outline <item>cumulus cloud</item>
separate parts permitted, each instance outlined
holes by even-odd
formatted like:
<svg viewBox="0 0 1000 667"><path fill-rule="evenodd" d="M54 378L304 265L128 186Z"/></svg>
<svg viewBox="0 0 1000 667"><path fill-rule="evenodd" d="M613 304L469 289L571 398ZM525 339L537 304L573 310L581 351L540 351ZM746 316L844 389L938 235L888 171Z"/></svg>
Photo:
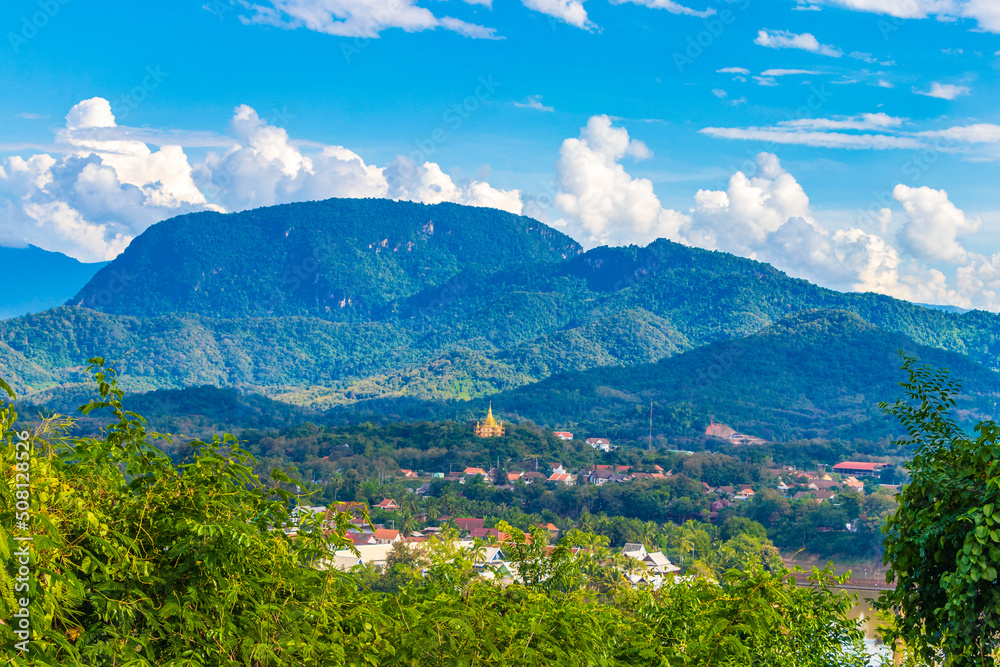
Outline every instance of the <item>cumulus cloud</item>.
<svg viewBox="0 0 1000 667"><path fill-rule="evenodd" d="M491 39L496 37L496 30L450 17L438 17L428 9L418 6L411 0L394 0L390 4L380 0L268 0L263 4L245 0L237 0L248 13L242 17L243 22L269 25L287 29L304 28L313 31L336 36L377 38L382 31L393 28L398 28L408 32L415 32L439 28L452 31L467 37Z"/></svg>
<svg viewBox="0 0 1000 667"><path fill-rule="evenodd" d="M622 161L628 157L649 157L649 149L604 116L594 116L578 137L564 141L557 166L560 188L555 205L562 217L556 223L586 245L626 243L646 244L659 236L702 248L719 250L768 262L791 274L835 289L878 292L913 301L1000 310L1000 256L986 257L969 251L961 244L962 238L979 230L983 224L951 203L945 191L899 185L893 193L903 212L882 209L877 231L850 226L837 228L825 224L813 211L805 190L772 153L760 153L749 169L733 173L725 190L699 190L686 210L664 209L648 181L629 174ZM811 126L843 128L894 127L905 123L905 119L879 114L864 114L836 119L814 119Z"/></svg>
<svg viewBox="0 0 1000 667"><path fill-rule="evenodd" d="M416 201L431 204L449 202L504 210L519 215L523 210L522 194L517 190L506 191L497 189L482 181L472 180L458 185L434 163L424 163L417 166L407 157L401 155L385 169L385 174L388 185L388 196L394 199Z"/></svg>
<svg viewBox="0 0 1000 667"><path fill-rule="evenodd" d="M65 127L56 134L56 142L65 153L57 158L45 153L25 159L14 155L0 163L0 237L7 243L30 243L87 261L100 261L113 258L138 234L151 224L170 215L213 208L194 184L191 165L179 146L164 146L155 152L140 141L116 138L117 123L107 100L94 98L76 104L67 114Z"/></svg>
<svg viewBox="0 0 1000 667"><path fill-rule="evenodd" d="M960 236L978 232L982 226L982 219L970 218L950 201L946 192L925 187L914 188L901 184L894 188L893 197L902 204L908 218L900 233L900 238L912 254L918 258L944 261L952 263L963 263L969 261L969 253L958 240Z"/></svg>
<svg viewBox="0 0 1000 667"><path fill-rule="evenodd" d="M286 131L261 119L255 110L247 105L237 106L230 124L230 131L235 140L224 153L209 152L204 162L195 169L195 176L200 187L229 211L296 201L334 197L378 197L387 195L388 187L382 169L366 164L360 156L341 146L325 146L308 156L290 142Z"/></svg>
<svg viewBox="0 0 1000 667"><path fill-rule="evenodd" d="M798 49L830 57L841 57L844 53L834 46L821 44L813 34L807 33L798 34L782 30L776 30L760 29L754 43L765 47L776 49Z"/></svg>
<svg viewBox="0 0 1000 667"><path fill-rule="evenodd" d="M680 226L686 220L685 216L664 208L654 193L651 180L629 176L621 162L626 157L641 160L651 157L651 152L645 144L630 137L626 129L614 127L608 115L591 117L579 137L567 139L563 142L556 167L560 190L555 199L555 206L562 217L554 223L588 246L613 243L644 242L657 237L675 237Z"/></svg>
<svg viewBox="0 0 1000 667"><path fill-rule="evenodd" d="M520 191L496 189L482 180L455 183L434 163L413 165L400 158L386 168L368 164L356 153L340 145L303 144L290 139L285 129L264 121L253 108L242 104L234 110L227 136L191 132L186 138L196 145L211 148L201 163L191 164L181 145L158 143L178 133L119 127L107 99L93 98L76 104L67 114L65 126L56 132L55 143L62 155L39 153L26 159L15 155L0 162L0 244L22 246L29 243L87 261L109 260L119 254L134 237L159 220L185 213L206 210L230 211L289 202L337 197L389 197L435 203L445 201L498 208L520 214L523 208ZM137 136L156 138L160 149L154 150Z"/></svg>

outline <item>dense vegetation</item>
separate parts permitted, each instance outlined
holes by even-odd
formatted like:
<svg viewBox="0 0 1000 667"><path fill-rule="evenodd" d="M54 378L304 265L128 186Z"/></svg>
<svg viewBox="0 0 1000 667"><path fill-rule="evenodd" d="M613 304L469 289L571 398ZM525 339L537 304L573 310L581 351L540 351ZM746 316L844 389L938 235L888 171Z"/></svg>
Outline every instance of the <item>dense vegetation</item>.
<svg viewBox="0 0 1000 667"><path fill-rule="evenodd" d="M598 248L582 254L573 241L536 221L496 211L445 204L434 206L379 200L333 200L267 208L226 216L208 212L183 216L152 226L89 283L70 306L0 323L0 361L14 387L26 395L84 378L78 360L99 354L121 357L126 388L136 391L206 384L252 389L289 402L325 407L384 397L470 399L520 387L564 372L652 363L715 342L753 335L790 315L818 308L851 311L868 323L922 345L958 353L993 370L1000 355L1000 318L987 312L950 313L871 294L841 294L792 278L763 263L659 240L646 247Z"/></svg>
<svg viewBox="0 0 1000 667"><path fill-rule="evenodd" d="M68 435L64 419L24 425L7 403L0 412L5 462L0 498L0 618L14 619L26 609L26 624L0 624L0 651L8 664L99 667L114 665L282 666L287 665L504 665L519 664L692 666L762 664L788 666L866 665L858 626L846 616L851 600L834 591L831 575L815 572L816 587L799 587L745 550L729 552L750 555L718 582L709 571L655 591L624 586L622 579L596 572L599 539L577 533L548 553L542 532L536 531L530 544L518 538L507 547L524 580L503 589L474 576L473 556L444 552L427 565L427 576L405 578L393 592L374 591L360 578L320 567L329 548L343 545L347 515L337 515L330 531L303 524L295 540L287 535L289 493L264 486L248 466L253 462L231 436L195 443L190 459L177 466L155 446L159 434L148 432L141 417L123 408L113 371L94 360L99 396L85 411L109 409L115 417L100 439ZM19 573L18 537L30 536L33 554L27 574ZM731 540L747 534L735 525Z"/></svg>
<svg viewBox="0 0 1000 667"><path fill-rule="evenodd" d="M1000 563L1000 425L991 420L977 424L974 437L959 427L954 414L955 398L961 387L945 371L917 365L916 358L907 358L906 366L909 376L904 386L907 398L881 406L904 425L908 434L901 442L916 451L908 467L913 477L900 496L900 510L890 517L885 528L885 561L891 568L889 575L896 588L884 595L883 606L899 613L899 624L890 639L901 639L929 664L945 664L957 667L994 667L1000 647L1000 589L997 585Z"/></svg>

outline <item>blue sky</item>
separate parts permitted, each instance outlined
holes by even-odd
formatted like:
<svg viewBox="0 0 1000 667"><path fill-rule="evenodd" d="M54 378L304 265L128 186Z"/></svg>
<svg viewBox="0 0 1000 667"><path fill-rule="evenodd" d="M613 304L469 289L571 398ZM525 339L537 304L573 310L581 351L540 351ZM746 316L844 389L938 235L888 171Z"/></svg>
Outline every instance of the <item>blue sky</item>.
<svg viewBox="0 0 1000 667"><path fill-rule="evenodd" d="M0 244L31 243L90 261L113 257L150 223L191 210L230 210L328 196L375 196L493 206L538 217L586 244L646 243L659 236L769 261L785 271L838 289L878 291L913 300L1000 310L1000 204L996 200L1000 139L999 82L1000 6L987 0L646 0L614 3L603 0L216 0L172 3L167 11L143 3L8 0L0 15Z"/></svg>

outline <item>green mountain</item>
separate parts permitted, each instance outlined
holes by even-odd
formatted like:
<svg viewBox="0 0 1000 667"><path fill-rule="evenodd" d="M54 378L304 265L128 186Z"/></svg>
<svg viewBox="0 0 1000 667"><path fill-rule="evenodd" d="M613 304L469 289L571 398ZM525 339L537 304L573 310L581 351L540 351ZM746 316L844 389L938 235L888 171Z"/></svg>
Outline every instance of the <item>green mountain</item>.
<svg viewBox="0 0 1000 667"><path fill-rule="evenodd" d="M91 279L107 263L84 263L57 252L50 252L30 245L24 248L0 247L0 264L5 274L5 288L0 296L0 320L29 313L39 312L63 303L77 291L80 285Z"/></svg>
<svg viewBox="0 0 1000 667"><path fill-rule="evenodd" d="M379 199L333 199L324 201L289 204L231 214L204 212L175 217L150 227L72 299L71 304L119 315L154 317L169 313L190 313L219 318L291 316L309 316L336 321L370 320L373 310L427 288L441 289L448 279L468 267L491 272L517 264L559 260L580 254L580 246L567 236L532 219L494 210L448 204L428 205Z"/></svg>
<svg viewBox="0 0 1000 667"><path fill-rule="evenodd" d="M1000 375L958 354L918 345L906 337L883 330L844 310L800 312L745 338L714 343L657 363L628 367L611 367L564 374L491 397L495 412L589 434L636 440L647 434L650 400L654 402L654 435L689 436L703 432L710 421L720 421L742 432L774 440L826 437L877 439L898 430L877 408L878 401L891 402L901 395L900 349L918 357L922 362L948 369L964 386L957 413L967 425L999 416ZM473 414L485 408L482 399L467 407Z"/></svg>
<svg viewBox="0 0 1000 667"><path fill-rule="evenodd" d="M447 204L432 206L383 200L328 200L260 209L232 215L199 212L155 224L89 282L70 305L0 322L0 368L20 393L29 394L83 380L82 365L88 357L122 358L123 385L134 392L202 385L239 388L317 409L383 398L472 399L524 387L558 374L655 363L714 343L751 336L789 316L817 309L841 309L880 329L928 347L954 352L995 371L1000 360L1000 316L980 311L958 313L926 308L876 294L843 294L794 279L768 265L718 252L704 251L661 240L644 247L597 248L583 254L574 241L534 220L498 211Z"/></svg>

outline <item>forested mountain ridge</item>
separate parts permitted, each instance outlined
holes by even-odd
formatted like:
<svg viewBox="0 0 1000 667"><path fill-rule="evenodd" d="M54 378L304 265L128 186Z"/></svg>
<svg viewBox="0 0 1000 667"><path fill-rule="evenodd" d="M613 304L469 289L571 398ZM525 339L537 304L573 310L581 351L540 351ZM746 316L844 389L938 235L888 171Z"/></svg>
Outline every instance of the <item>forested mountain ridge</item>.
<svg viewBox="0 0 1000 667"><path fill-rule="evenodd" d="M230 214L203 212L183 215L155 224L134 240L123 253L98 274L68 303L115 314L148 317L171 313L191 313L214 317L312 316L335 321L368 320L373 309L427 287L438 286L466 267L494 271L515 263L557 261L581 253L581 246L567 236L530 218L499 211L445 203L434 205L379 199L334 199L268 207Z"/></svg>
<svg viewBox="0 0 1000 667"><path fill-rule="evenodd" d="M958 354L920 345L903 336L883 330L844 310L818 310L796 313L748 337L715 342L654 363L619 367L604 367L555 375L542 381L472 401L441 402L394 399L364 401L333 410L334 421L355 422L367 419L474 419L485 411L489 399L496 414L514 421L529 420L552 428L569 430L586 437L610 437L619 442L645 438L651 401L654 405L653 435L670 439L698 437L714 419L743 432L773 440L835 438L876 440L898 432L893 421L878 410L877 403L898 397L905 374L900 370L900 350L916 355L922 362L948 369L965 384L956 411L965 426L996 417L1000 393L1000 375Z"/></svg>
<svg viewBox="0 0 1000 667"><path fill-rule="evenodd" d="M499 211L448 204L432 206L383 200L332 200L266 208L228 216L211 213L182 216L153 226L83 288L73 305L0 322L0 367L22 395L82 380L82 363L92 355L122 360L123 385L133 392L207 384L259 391L282 400L321 408L380 398L471 399L526 386L557 374L651 363L713 343L752 335L792 314L817 309L843 309L878 327L924 345L960 353L987 368L996 369L1000 355L1000 316L986 312L949 313L874 294L840 293L790 277L767 264L661 240L644 247L599 247L583 253L574 241L539 222Z"/></svg>

